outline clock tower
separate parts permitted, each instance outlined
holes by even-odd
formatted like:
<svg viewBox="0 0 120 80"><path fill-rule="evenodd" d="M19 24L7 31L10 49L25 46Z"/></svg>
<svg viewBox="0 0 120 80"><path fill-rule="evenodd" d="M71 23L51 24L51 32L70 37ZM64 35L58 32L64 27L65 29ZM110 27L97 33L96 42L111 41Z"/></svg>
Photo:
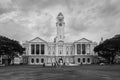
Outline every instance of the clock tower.
<svg viewBox="0 0 120 80"><path fill-rule="evenodd" d="M60 12L57 17L56 28L57 26L57 42L62 41L64 42L64 37L65 39L64 34L64 29L65 25L64 18L63 14Z"/></svg>

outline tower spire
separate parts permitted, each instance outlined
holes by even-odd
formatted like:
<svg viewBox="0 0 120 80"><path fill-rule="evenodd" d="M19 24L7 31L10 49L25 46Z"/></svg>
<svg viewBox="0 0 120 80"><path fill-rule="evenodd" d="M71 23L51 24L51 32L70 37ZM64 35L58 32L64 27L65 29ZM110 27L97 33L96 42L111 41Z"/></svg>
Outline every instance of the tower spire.
<svg viewBox="0 0 120 80"><path fill-rule="evenodd" d="M60 21L64 21L64 17L62 13L63 12L60 12L57 17L57 20Z"/></svg>

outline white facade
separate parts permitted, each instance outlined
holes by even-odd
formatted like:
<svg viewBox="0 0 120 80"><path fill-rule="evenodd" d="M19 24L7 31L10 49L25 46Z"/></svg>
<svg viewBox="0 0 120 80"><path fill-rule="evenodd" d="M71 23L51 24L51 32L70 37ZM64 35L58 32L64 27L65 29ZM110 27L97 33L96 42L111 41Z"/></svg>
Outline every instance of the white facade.
<svg viewBox="0 0 120 80"><path fill-rule="evenodd" d="M79 40L72 43L69 43L64 41L65 37L64 34L64 30L65 26L64 17L62 13L59 13L57 17L57 21L56 25L57 29L57 35L54 40L54 42L48 42L38 37L35 38L35 39L28 41L24 43L23 44L23 45L25 48L26 49L24 57L25 57L24 60L26 61L23 61L29 63L27 64L32 64L39 65L44 63L47 64L51 64L55 62L58 62L58 64L61 59L64 64L89 64L94 63L96 59L94 58L98 55L93 51L94 47L98 44L96 43L91 41L85 38L83 38Z"/></svg>

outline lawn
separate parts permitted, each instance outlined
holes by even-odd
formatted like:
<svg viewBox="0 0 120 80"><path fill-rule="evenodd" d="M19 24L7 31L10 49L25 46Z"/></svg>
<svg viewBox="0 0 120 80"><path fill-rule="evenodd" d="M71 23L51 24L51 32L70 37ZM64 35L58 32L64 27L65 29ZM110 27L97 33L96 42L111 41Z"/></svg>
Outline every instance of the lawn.
<svg viewBox="0 0 120 80"><path fill-rule="evenodd" d="M103 66L95 65L85 65L74 67L60 67L62 68L47 67L43 68L42 66L27 66L21 65L23 66L12 66L0 67L0 80L120 80L120 65L107 65Z"/></svg>

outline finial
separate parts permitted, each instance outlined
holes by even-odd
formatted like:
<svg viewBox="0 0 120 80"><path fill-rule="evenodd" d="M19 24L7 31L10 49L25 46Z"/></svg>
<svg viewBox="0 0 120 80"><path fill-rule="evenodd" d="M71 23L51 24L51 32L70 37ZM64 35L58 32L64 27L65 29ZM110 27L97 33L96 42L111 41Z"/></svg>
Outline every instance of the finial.
<svg viewBox="0 0 120 80"><path fill-rule="evenodd" d="M103 37L101 37L100 45L103 41Z"/></svg>
<svg viewBox="0 0 120 80"><path fill-rule="evenodd" d="M57 15L59 16L63 16L62 12L61 12Z"/></svg>

